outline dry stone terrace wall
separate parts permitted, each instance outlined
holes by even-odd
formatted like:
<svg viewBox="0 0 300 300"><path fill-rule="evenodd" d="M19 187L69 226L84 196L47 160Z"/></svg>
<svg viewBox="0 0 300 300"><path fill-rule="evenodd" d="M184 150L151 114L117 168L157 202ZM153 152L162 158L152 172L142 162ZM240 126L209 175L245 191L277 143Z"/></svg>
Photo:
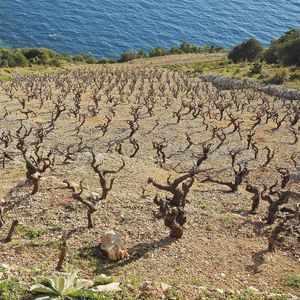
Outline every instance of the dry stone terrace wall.
<svg viewBox="0 0 300 300"><path fill-rule="evenodd" d="M280 86L272 85L259 84L249 80L241 80L214 74L207 74L197 73L197 76L206 82L210 82L214 84L218 88L224 89L226 90L251 88L267 94L271 96L275 96L289 100L300 100L300 91L295 89L290 89L284 88Z"/></svg>

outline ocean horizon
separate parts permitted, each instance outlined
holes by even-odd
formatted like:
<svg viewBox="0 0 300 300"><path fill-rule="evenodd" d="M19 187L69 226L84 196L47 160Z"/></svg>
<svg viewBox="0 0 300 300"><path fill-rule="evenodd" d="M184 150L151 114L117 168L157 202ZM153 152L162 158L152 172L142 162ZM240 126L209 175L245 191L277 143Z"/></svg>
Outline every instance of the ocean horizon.
<svg viewBox="0 0 300 300"><path fill-rule="evenodd" d="M73 54L81 52L91 53L97 57L109 57L118 58L123 51L130 49L138 50L142 48L147 51L151 48L161 46L169 48L184 41L190 42L201 46L212 45L229 48L248 38L256 38L266 46L274 39L278 37L291 28L300 26L300 4L299 0L284 1L280 0L257 1L253 0L247 1L230 0L226 1L215 0L209 2L202 0L163 1L159 0L150 1L142 0L118 0L106 1L88 0L83 2L76 0L54 1L34 0L1 0L0 5L0 47L47 47L59 52Z"/></svg>

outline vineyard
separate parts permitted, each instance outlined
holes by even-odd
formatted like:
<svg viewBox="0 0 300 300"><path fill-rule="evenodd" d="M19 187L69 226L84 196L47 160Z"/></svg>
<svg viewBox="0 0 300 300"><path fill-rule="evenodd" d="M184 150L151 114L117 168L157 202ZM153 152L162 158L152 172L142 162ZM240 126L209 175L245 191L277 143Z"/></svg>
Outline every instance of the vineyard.
<svg viewBox="0 0 300 300"><path fill-rule="evenodd" d="M286 284L285 277L300 274L300 153L299 148L300 102L277 98L252 89L236 90L219 90L209 82L203 82L195 75L189 75L164 68L157 58L147 64L135 63L81 67L54 73L27 76L15 73L11 81L0 81L0 174L1 178L0 201L0 262L11 266L12 270L3 274L4 278L16 277L29 284L60 271L80 270L80 277L93 279L102 273L118 277L122 281L133 279L163 282L176 286L185 293L187 298L195 299L201 285L236 290L252 286L261 290L277 290L295 293L295 289ZM109 260L99 246L103 233L113 229L122 240L127 253L115 261Z"/></svg>

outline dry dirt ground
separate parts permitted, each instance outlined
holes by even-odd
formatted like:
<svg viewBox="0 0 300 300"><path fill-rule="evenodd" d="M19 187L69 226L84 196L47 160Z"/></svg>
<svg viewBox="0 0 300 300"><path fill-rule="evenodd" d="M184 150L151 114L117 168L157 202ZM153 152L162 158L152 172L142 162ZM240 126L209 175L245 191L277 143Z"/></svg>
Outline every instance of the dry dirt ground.
<svg viewBox="0 0 300 300"><path fill-rule="evenodd" d="M192 54L173 55L169 55L158 57L157 57L142 59L135 60L131 62L132 65L137 66L143 67L148 66L164 66L168 64L183 64L200 62L205 61L209 61L222 60L228 57L226 53L199 54L191 53Z"/></svg>
<svg viewBox="0 0 300 300"><path fill-rule="evenodd" d="M272 118L266 125L264 114L261 123L255 127L253 140L259 149L258 158L254 159L254 150L247 150L247 135L255 122L254 118L268 103L280 121L289 109L281 99L277 99L251 91L220 91L197 78L167 70L157 65L177 62L168 57L145 64L136 61L131 64L76 69L58 74L29 77L18 77L11 83L5 83L0 91L0 136L11 132L12 140L5 148L4 142L0 142L0 159L5 151L13 160L5 159L5 168L0 167L1 184L0 196L3 200L5 225L0 232L1 238L6 236L12 220L17 219L20 223L11 242L0 244L0 261L13 267L13 275L25 282L32 282L54 273L58 259L60 239L63 231L75 230L68 242L69 248L64 266L65 271L79 269L81 277L93 279L102 273L127 281L131 279L160 281L172 284L184 291L188 299L196 299L201 285L236 290L252 286L264 291L278 290L288 292L298 292L286 284L285 277L300 274L299 241L293 236L283 237L273 253L267 253L268 239L270 229L265 223L267 204L262 201L257 215L249 214L252 194L245 191L245 182L240 186L238 192L230 193L229 188L215 183L201 182L207 174L224 182L233 180L229 150L238 150L237 163L246 164L250 172L246 180L262 189L264 184L269 185L281 178L275 167L285 167L291 172L291 179L288 185L292 191L299 191L300 167L299 142L292 144L294 137L289 126L293 114L286 117L279 129ZM172 179L180 176L174 170L183 172L191 169L202 154L202 144L212 144L208 159L200 166L204 171L198 174L188 197L186 209L188 219L182 239L175 240L168 237L169 231L162 221L156 218L157 206L152 203L157 192L161 197L166 194L147 184L149 176L161 183L166 183L170 174ZM16 146L18 142L17 131L22 121L26 129L33 128L32 132L25 139L26 157L35 156L34 151L39 127L48 130L52 112L56 113L55 102L66 107L55 123L54 129L45 136L39 151L44 157L50 149L55 157L54 170L47 169L41 180L39 192L31 196L32 186L25 178L26 168L21 152ZM83 144L93 148L101 170L117 170L124 160L126 166L117 174L108 174L107 178L116 178L106 200L97 203L97 211L93 214L94 228L87 229L86 208L72 197L72 193L65 188L64 178L77 184L83 179L84 196L94 192L101 194L98 178L90 166L92 157L88 149L76 152ZM129 252L129 258L119 262L109 262L99 249L100 236L110 228L119 234ZM220 122L216 103L230 104L226 110L241 121L241 139L237 131L231 134L233 126L228 126L230 119L226 113ZM132 110L140 106L138 122L140 128L130 137L137 140L140 148L135 157L130 157L134 150L129 137L131 131L128 120L133 120ZM176 115L182 103L203 107L198 116L193 117L186 106L181 112L182 116L178 124ZM153 146L153 142L161 143L165 138L167 146L163 150L166 155L166 162L162 164ZM212 130L216 125L220 135L222 127L227 137L222 146L216 150L220 140L216 137L211 141ZM274 159L265 167L261 167L266 162L266 146L275 151ZM234 101L245 104L243 112L235 106ZM72 158L64 162L68 146ZM102 130L107 123L107 117L110 121L105 135ZM291 198L289 202L293 206L299 199ZM193 144L188 148L187 132ZM21 100L25 98L25 108L21 109ZM87 119L77 131L84 115ZM153 115L148 113L148 107L153 107ZM36 114L30 113L26 119L26 110L31 110ZM22 137L25 131L23 127L18 134ZM188 55L186 60L195 59ZM284 102L289 106L296 103ZM293 154L296 166L291 158Z"/></svg>

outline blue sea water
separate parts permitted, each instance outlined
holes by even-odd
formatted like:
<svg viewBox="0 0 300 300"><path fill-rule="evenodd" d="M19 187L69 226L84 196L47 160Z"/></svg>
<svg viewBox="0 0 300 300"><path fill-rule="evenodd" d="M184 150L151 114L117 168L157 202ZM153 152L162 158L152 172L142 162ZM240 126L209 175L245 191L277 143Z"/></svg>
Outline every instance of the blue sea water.
<svg viewBox="0 0 300 300"><path fill-rule="evenodd" d="M89 52L98 57L119 57L120 53L131 48L136 49L143 48L147 50L158 45L168 47L186 40L201 45L213 44L229 48L241 41L251 37L255 37L266 45L274 38L278 37L292 27L300 27L300 0L155 0L0 0L0 46L17 47L48 47L60 52L66 52L72 54L80 52Z"/></svg>

